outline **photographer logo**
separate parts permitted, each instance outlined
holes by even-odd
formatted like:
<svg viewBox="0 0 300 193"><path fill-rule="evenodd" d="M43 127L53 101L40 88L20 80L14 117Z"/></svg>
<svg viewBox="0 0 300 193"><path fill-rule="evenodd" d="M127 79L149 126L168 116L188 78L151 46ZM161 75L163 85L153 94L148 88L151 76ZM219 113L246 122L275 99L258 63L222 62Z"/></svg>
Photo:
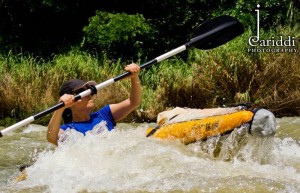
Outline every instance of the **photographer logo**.
<svg viewBox="0 0 300 193"><path fill-rule="evenodd" d="M281 52L288 53L296 53L297 51L295 43L295 37L291 36L289 36L285 37L281 35L278 37L272 37L268 39L261 39L260 36L260 11L259 9L260 5L257 5L257 9L254 10L257 12L257 32L256 36L253 36L249 37L248 42L251 47L249 49L248 47L248 52L262 52L279 53L283 53Z"/></svg>

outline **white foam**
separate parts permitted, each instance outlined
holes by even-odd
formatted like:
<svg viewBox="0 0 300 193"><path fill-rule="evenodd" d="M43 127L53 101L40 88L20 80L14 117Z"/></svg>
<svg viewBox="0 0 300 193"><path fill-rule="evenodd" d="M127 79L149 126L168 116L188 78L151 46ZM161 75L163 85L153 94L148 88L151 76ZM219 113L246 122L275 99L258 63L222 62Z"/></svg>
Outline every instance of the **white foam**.
<svg viewBox="0 0 300 193"><path fill-rule="evenodd" d="M299 160L299 156L300 148L294 140L281 140L276 138L275 143L270 143L275 150L271 151L271 155L265 155L276 158L272 161L262 164L252 159L242 161L236 158L230 162L216 161L188 152L190 146L185 146L177 141L173 142L149 138L145 138L145 131L148 125L142 125L128 130L116 130L98 135L88 135L85 137L75 132L71 132L68 140L54 151L46 151L39 154L36 163L27 170L28 174L28 179L23 183L25 187L44 186L48 187L50 192L77 192L82 191L95 192L104 191L102 192L155 191L160 191L164 192L177 190L188 191L194 189L207 192L213 192L225 188L229 189L234 186L233 190L242 189L246 187L256 187L255 184L263 184L268 189L276 189L286 193L288 189L293 192L300 191L300 174L296 167L278 157L284 157ZM253 156L247 155L247 147L242 154L245 158ZM279 160L284 162L279 164Z"/></svg>
<svg viewBox="0 0 300 193"><path fill-rule="evenodd" d="M27 126L23 131L23 133L37 132L41 132L46 130L47 129L43 126L34 124L31 124Z"/></svg>

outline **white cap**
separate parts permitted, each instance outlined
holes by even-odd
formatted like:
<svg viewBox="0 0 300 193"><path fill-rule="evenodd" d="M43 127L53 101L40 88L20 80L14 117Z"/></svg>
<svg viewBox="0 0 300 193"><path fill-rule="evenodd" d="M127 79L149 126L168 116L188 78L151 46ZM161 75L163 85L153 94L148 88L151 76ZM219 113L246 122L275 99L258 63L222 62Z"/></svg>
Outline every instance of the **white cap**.
<svg viewBox="0 0 300 193"><path fill-rule="evenodd" d="M250 132L253 136L258 137L266 137L275 135L277 128L277 124L276 119L273 113L265 109L259 109L254 115L250 129Z"/></svg>

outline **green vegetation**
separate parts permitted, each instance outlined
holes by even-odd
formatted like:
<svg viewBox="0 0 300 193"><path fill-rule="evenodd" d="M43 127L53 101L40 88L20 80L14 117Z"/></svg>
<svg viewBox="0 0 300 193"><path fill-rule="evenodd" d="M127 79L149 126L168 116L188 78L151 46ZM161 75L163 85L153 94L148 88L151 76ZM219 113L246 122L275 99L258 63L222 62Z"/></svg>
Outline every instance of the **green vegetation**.
<svg viewBox="0 0 300 193"><path fill-rule="evenodd" d="M141 1L137 0L121 1L116 0L88 2L79 0L67 1L48 0L42 1L24 0L22 4L17 1L2 0L0 8L0 111L0 125L10 124L39 112L57 103L59 86L66 80L72 78L80 78L86 80L94 80L99 83L121 74L126 63L133 61L142 63L182 44L192 37L194 31L199 24L213 17L226 14L236 17L242 22L246 30L244 35L225 45L209 51L190 50L141 72L140 76L143 86L143 102L137 111L131 114L125 121L154 121L157 113L170 107L176 106L198 108L225 106L241 102L250 102L257 106L267 107L278 116L289 115L300 115L299 68L299 43L300 1L290 0L266 0L260 3L260 24L261 38L279 37L279 35L296 37L297 53L248 53L248 39L256 30L256 15L257 1L231 0L213 0L205 1L189 0ZM121 81L99 92L96 106L117 102L128 95L129 81ZM49 116L37 121L37 123L47 124Z"/></svg>
<svg viewBox="0 0 300 193"><path fill-rule="evenodd" d="M149 51L145 50L148 49L152 50L146 46L149 42L153 41L154 30L152 28L147 22L145 18L140 14L133 15L129 15L124 13L120 14L112 14L110 13L97 11L96 15L91 18L90 19L89 25L83 28L84 34L84 39L82 43L82 47L86 47L90 50L98 51L96 53L104 53L110 56L110 58L130 58L130 60L136 60L140 58L143 54L147 55Z"/></svg>
<svg viewBox="0 0 300 193"><path fill-rule="evenodd" d="M275 28L279 26L293 26L300 22L300 1L294 0L266 0L258 2L257 0L187 0L157 0L147 1L133 0L121 1L117 0L103 1L88 1L76 0L70 1L48 0L39 1L29 0L23 0L21 4L17 1L2 0L0 5L0 53L12 51L17 54L28 52L35 56L41 56L48 59L57 54L70 51L74 45L80 47L80 43L84 42L84 50L94 52L96 47L98 52L105 51L110 59L130 60L138 56L142 58L151 58L181 44L189 39L196 27L203 22L216 16L224 14L234 16L244 24L245 28L255 30L256 24L256 12L257 4L260 4L260 14L261 28L266 30Z"/></svg>

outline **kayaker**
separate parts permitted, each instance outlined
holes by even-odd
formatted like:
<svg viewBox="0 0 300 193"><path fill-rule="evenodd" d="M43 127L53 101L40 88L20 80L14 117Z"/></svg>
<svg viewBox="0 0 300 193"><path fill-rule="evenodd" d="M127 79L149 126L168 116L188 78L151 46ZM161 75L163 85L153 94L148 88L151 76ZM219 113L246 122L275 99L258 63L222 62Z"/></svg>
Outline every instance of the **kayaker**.
<svg viewBox="0 0 300 193"><path fill-rule="evenodd" d="M116 122L124 118L138 106L141 102L141 88L140 81L138 76L139 74L140 68L137 64L133 63L125 66L125 71L132 73L127 77L131 79L131 89L129 98L119 103L114 104L110 104L105 106L96 112L92 113L91 112L94 106L93 96L89 96L85 97L78 101L74 102L75 95L87 89L91 86L95 86L97 84L93 81L85 82L83 80L75 79L70 80L66 82L61 86L60 93L60 97L59 101L63 101L65 105L64 108L59 109L55 111L49 123L48 127L47 136L47 140L53 144L58 145L58 141L62 135L68 129L74 129L79 132L84 134L89 131L100 133L105 129L112 130L116 124ZM64 119L64 125L61 125L62 119Z"/></svg>

